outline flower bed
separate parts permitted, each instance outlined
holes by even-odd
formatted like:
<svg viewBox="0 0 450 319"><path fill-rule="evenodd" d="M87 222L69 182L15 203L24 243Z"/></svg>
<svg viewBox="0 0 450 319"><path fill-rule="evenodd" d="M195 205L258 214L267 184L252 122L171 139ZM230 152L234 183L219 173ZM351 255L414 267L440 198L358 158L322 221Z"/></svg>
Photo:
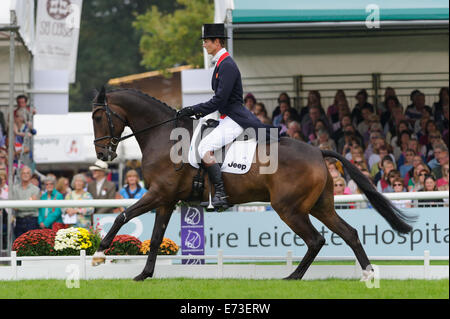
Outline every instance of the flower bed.
<svg viewBox="0 0 450 319"><path fill-rule="evenodd" d="M13 244L13 250L17 252L17 256L50 256L55 255L54 243L56 234L53 230L49 229L37 229L35 230L31 230L23 234L16 239Z"/></svg>
<svg viewBox="0 0 450 319"><path fill-rule="evenodd" d="M176 255L179 249L178 245L173 241L171 239L167 238L164 237L162 242L158 250L158 255ZM151 240L145 240L142 244L141 251L140 249L141 254L148 255L150 251Z"/></svg>
<svg viewBox="0 0 450 319"><path fill-rule="evenodd" d="M104 251L105 255L139 255L140 249L142 244L140 240L133 236L127 235L117 235L113 240L110 247Z"/></svg>

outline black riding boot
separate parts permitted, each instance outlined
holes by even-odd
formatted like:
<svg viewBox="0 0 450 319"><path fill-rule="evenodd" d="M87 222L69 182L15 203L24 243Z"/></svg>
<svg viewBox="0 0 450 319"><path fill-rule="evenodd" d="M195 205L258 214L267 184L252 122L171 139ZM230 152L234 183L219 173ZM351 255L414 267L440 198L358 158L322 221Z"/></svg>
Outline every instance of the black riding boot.
<svg viewBox="0 0 450 319"><path fill-rule="evenodd" d="M219 164L215 163L215 164L206 167L210 182L214 185L215 192L211 202L215 209L228 209L229 205L226 199L227 195L226 195L222 178L221 168L220 168ZM202 206L206 206L210 204L207 202L202 204Z"/></svg>

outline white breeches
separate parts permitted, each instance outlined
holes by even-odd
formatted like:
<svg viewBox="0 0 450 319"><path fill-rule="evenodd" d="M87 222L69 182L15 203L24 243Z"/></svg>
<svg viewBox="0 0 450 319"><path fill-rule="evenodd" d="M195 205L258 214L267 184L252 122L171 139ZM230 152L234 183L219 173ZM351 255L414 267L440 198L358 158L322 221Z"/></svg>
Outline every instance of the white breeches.
<svg viewBox="0 0 450 319"><path fill-rule="evenodd" d="M210 151L214 151L220 149L225 145L232 142L236 138L243 133L244 129L238 124L228 116L223 119L219 119L219 125L211 131L211 133L201 140L198 147L198 151L202 160L206 153Z"/></svg>

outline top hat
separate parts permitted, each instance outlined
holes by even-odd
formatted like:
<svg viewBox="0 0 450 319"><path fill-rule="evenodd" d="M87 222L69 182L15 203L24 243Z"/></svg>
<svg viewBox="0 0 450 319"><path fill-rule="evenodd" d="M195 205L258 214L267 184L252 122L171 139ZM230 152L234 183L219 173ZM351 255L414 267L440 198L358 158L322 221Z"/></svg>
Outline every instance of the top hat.
<svg viewBox="0 0 450 319"><path fill-rule="evenodd" d="M203 26L203 30L202 39L211 38L230 38L225 35L225 27L223 23L219 23L215 24L204 24Z"/></svg>
<svg viewBox="0 0 450 319"><path fill-rule="evenodd" d="M89 170L96 170L107 171L108 169L108 164L105 162L101 160L97 160L94 164L94 165L89 167Z"/></svg>

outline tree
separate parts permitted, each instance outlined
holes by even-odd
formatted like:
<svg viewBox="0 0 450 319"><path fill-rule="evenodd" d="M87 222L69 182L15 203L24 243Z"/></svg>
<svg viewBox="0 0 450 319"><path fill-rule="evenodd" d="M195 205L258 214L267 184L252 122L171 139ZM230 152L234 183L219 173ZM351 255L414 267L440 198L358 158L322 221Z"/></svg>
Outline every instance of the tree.
<svg viewBox="0 0 450 319"><path fill-rule="evenodd" d="M152 6L145 14L137 16L136 21L132 24L137 30L142 32L142 36L140 40L140 51L143 57L141 64L149 68L162 70L179 65L189 64L195 67L199 67L203 66L203 52L201 44L201 28L204 23L212 23L214 15L214 4L212 0L176 0L179 8L172 13L165 14L159 10L156 6Z"/></svg>
<svg viewBox="0 0 450 319"><path fill-rule="evenodd" d="M70 86L70 111L90 111L94 88L99 88L112 78L142 72L149 71L140 62L142 58L139 52L139 41L141 37L139 30L133 28L132 24L139 14L144 14L152 5L156 5L164 13L173 12L177 5L175 0L91 0L83 2L79 41L76 77L76 82Z"/></svg>

